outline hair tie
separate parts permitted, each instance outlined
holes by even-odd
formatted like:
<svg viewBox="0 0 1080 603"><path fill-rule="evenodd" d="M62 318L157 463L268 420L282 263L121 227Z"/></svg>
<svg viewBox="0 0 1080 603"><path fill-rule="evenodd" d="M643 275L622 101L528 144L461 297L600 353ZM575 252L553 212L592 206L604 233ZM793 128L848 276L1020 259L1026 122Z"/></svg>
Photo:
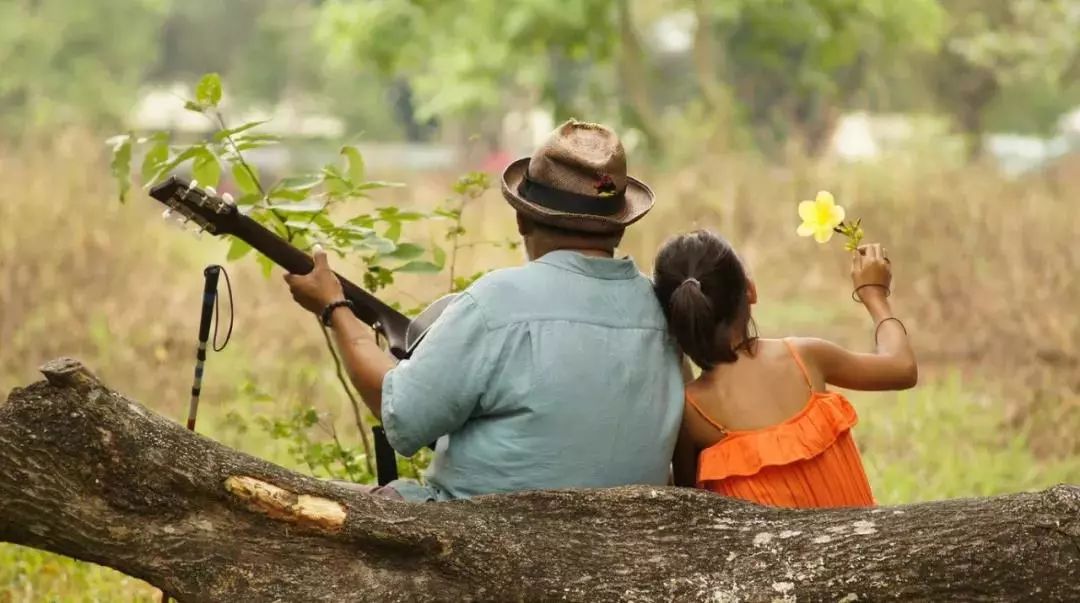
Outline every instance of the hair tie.
<svg viewBox="0 0 1080 603"><path fill-rule="evenodd" d="M696 278L692 277L687 277L680 285L685 285L689 283L693 284L700 289L701 285L700 281Z"/></svg>

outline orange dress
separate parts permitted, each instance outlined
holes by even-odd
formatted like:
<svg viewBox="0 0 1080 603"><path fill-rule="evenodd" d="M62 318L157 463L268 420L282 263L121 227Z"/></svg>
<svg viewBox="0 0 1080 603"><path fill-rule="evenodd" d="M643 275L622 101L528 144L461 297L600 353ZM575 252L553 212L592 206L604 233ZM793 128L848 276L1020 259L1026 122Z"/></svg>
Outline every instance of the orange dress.
<svg viewBox="0 0 1080 603"><path fill-rule="evenodd" d="M687 393L687 403L707 421L725 434L718 442L700 452L696 487L728 496L773 506L794 508L872 506L875 502L856 446L849 430L858 422L855 410L845 397L836 392L814 392L805 365L791 343L784 341L811 389L809 401L799 413L779 424L757 430L729 431L709 416Z"/></svg>

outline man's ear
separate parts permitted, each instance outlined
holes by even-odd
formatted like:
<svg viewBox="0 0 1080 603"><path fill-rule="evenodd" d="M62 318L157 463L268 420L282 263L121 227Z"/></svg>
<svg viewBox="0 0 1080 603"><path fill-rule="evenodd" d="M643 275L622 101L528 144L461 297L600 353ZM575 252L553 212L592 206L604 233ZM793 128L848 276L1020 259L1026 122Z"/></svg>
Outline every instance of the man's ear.
<svg viewBox="0 0 1080 603"><path fill-rule="evenodd" d="M533 230L533 225L531 221L520 213L516 213L516 218L519 236L527 236L531 234Z"/></svg>
<svg viewBox="0 0 1080 603"><path fill-rule="evenodd" d="M756 285L753 280L749 279L747 281L747 298L750 305L756 304L758 300L758 295Z"/></svg>

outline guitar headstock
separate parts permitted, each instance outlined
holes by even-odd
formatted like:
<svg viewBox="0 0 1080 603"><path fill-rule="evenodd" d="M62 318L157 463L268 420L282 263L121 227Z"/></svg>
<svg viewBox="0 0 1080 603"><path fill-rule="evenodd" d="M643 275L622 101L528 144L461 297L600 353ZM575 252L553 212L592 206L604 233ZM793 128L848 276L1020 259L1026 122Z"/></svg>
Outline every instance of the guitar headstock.
<svg viewBox="0 0 1080 603"><path fill-rule="evenodd" d="M237 208L228 195L220 196L212 189L199 188L195 181L190 182L177 176L171 176L150 189L149 195L167 206L163 217L167 218L171 215L177 215L184 222L194 223L203 231L213 234L230 234L238 216Z"/></svg>

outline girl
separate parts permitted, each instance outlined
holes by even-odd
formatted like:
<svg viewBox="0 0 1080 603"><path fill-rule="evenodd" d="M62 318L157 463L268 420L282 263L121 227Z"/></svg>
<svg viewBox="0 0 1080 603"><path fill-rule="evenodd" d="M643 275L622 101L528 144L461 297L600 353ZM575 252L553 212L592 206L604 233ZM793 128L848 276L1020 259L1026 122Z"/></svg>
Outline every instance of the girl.
<svg viewBox="0 0 1080 603"><path fill-rule="evenodd" d="M918 368L903 324L893 316L888 299L892 269L881 245L865 245L852 255L853 297L864 305L873 319L876 353L854 353L830 342L812 338L758 339L750 311L758 292L732 248L724 239L710 232L699 231L676 237L663 245L655 264L654 283L672 332L683 350L704 372L687 385L684 417L674 460L675 484L692 486L768 505L787 507L871 506L875 502L850 431L857 421L856 411L842 394L827 390L828 385L857 390L899 390L915 386Z"/></svg>

